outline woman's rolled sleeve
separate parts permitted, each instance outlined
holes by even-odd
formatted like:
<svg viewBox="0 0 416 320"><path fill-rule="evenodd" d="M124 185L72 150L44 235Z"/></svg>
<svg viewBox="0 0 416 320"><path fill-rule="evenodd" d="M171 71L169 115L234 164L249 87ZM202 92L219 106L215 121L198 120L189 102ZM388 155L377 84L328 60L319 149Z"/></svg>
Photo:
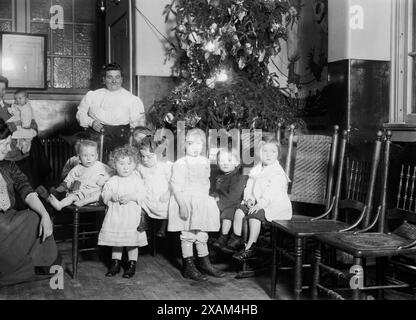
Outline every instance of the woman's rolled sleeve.
<svg viewBox="0 0 416 320"><path fill-rule="evenodd" d="M14 162L10 162L10 173L13 180L14 186L16 191L20 194L21 198L22 199L26 199L26 198L29 194L34 192L34 191L28 180L28 179L24 173L20 170Z"/></svg>
<svg viewBox="0 0 416 320"><path fill-rule="evenodd" d="M81 127L87 128L92 126L93 121L95 120L88 115L88 114L90 107L90 97L92 93L90 90L84 97L78 107L78 110L76 114L76 117Z"/></svg>
<svg viewBox="0 0 416 320"><path fill-rule="evenodd" d="M138 126L145 126L145 119L144 106L140 98L135 96L133 96L132 102L130 106L130 127L134 128Z"/></svg>

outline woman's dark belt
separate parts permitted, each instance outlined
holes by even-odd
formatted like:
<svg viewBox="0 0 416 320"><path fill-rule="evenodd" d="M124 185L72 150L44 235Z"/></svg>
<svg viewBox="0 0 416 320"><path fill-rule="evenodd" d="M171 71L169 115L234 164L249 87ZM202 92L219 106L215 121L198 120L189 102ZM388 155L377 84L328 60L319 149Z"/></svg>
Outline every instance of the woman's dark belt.
<svg viewBox="0 0 416 320"><path fill-rule="evenodd" d="M109 125L103 125L104 131L104 153L108 153L117 147L125 145L129 142L130 134L130 127L128 124L126 125L113 126ZM91 128L90 129L94 136L98 136L100 135Z"/></svg>

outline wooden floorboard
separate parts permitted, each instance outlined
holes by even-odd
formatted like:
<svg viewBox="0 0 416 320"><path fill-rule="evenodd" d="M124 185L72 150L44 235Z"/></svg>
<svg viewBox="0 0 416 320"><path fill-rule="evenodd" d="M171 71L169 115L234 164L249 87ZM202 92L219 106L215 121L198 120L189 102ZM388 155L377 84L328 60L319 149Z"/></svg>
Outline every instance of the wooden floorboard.
<svg viewBox="0 0 416 320"><path fill-rule="evenodd" d="M98 259L97 255L81 256L79 264L78 281L73 281L69 273L65 272L63 290L52 290L49 285L49 278L0 288L0 300L93 300L97 299L102 300L112 299L119 300L231 300L268 300L270 287L270 272L250 278L242 279L235 279L236 272L235 265L226 261L215 265L226 272L226 276L220 279L211 277L205 282L197 282L183 278L179 269L181 262L180 257L168 258L160 252L154 257L142 249L138 262L136 274L132 279L122 279L122 273L112 278L104 277L107 270L106 265ZM289 272L280 273L277 291L277 300L292 300L293 285L292 280L293 274ZM72 269L70 246L64 243L59 245L63 256L64 267L67 271ZM409 295L391 294L385 297L392 299L409 299ZM308 299L309 294L306 290L304 298Z"/></svg>

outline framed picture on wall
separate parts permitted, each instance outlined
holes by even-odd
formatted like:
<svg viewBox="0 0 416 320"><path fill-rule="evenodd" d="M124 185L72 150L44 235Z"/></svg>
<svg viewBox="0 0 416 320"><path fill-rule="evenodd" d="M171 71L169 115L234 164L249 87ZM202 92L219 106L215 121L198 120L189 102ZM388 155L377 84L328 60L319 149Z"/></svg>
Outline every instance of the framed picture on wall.
<svg viewBox="0 0 416 320"><path fill-rule="evenodd" d="M26 89L46 89L46 71L47 65L46 58L47 46L46 35L40 35L17 33L6 33L0 33L0 56L1 66L0 74L9 79L8 88L13 89L23 88Z"/></svg>

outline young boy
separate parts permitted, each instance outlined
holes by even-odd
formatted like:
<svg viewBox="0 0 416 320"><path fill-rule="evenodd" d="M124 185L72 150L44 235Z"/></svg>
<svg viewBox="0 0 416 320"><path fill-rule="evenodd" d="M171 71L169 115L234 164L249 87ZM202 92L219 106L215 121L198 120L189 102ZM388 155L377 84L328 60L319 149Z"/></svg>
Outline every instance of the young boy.
<svg viewBox="0 0 416 320"><path fill-rule="evenodd" d="M65 164L61 172L61 180L64 180L70 171L71 169L80 164L80 161L79 154L81 142L84 140L91 140L90 134L87 132L79 132L74 135L68 139L64 137L64 141L65 139L70 145L74 144L74 147L75 155L68 159Z"/></svg>
<svg viewBox="0 0 416 320"><path fill-rule="evenodd" d="M112 171L108 166L97 160L98 156L97 143L90 140L84 140L80 142L79 156L81 163L70 170L70 171L64 181L65 185L70 191L65 198L60 201L53 195L51 194L48 201L55 210L59 211L63 208L72 204L79 206L81 206L98 201L103 187L106 181L110 178Z"/></svg>
<svg viewBox="0 0 416 320"><path fill-rule="evenodd" d="M223 174L217 177L213 196L216 198L218 207L220 211L222 224L221 229L221 234L217 240L213 244L213 246L224 250L228 244L233 245L235 238L232 234L229 239L229 232L232 226L235 212L237 208L240 204L243 198L243 193L248 177L241 174L241 170L239 161L239 157L235 150L231 150L221 149L217 154L217 163L219 168Z"/></svg>

